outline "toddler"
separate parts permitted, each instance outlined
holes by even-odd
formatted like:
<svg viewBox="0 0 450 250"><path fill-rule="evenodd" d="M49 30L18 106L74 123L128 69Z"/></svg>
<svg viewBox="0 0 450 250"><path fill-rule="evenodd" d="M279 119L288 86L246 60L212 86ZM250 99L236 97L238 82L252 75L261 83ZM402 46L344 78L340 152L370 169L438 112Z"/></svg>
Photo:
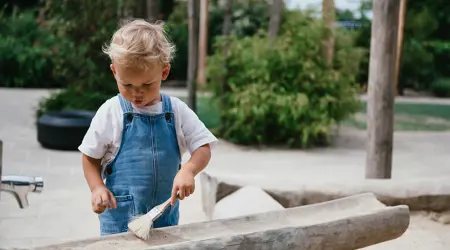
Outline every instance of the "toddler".
<svg viewBox="0 0 450 250"><path fill-rule="evenodd" d="M92 210L99 215L101 235L105 235L126 232L128 223L132 217L146 213L155 206L171 198L171 207L166 210L163 215L154 222L153 228L177 225L179 218L179 203L175 198L178 192L180 201L193 193L195 189L194 177L208 165L211 155L211 145L217 142L216 138L204 125L187 105L179 99L160 92L161 81L167 79L170 69L170 62L175 49L165 35L162 24L154 24L141 20L135 20L125 24L115 32L109 44L103 50L111 59L110 68L117 82L119 94L106 101L98 110L79 148L81 152L84 175L92 193ZM181 167L181 157L187 150L191 155L190 159Z"/></svg>

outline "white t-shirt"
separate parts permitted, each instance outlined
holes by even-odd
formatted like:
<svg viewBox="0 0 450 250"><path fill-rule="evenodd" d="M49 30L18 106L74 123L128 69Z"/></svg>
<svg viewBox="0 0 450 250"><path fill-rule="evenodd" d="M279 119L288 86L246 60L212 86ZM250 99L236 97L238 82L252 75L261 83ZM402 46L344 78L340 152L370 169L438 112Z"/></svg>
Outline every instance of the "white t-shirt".
<svg viewBox="0 0 450 250"><path fill-rule="evenodd" d="M108 100L98 109L82 142L78 149L84 154L96 159L102 159L101 163L103 168L114 159L120 147L123 127L123 113L118 96L114 96ZM181 156L188 151L191 155L196 149L208 143L212 146L217 143L217 139L205 126L195 113L182 101L175 97L170 97L175 118L175 125L177 138ZM157 114L162 113L163 109L162 101L154 105L142 108L138 108L132 104L133 112L144 114Z"/></svg>

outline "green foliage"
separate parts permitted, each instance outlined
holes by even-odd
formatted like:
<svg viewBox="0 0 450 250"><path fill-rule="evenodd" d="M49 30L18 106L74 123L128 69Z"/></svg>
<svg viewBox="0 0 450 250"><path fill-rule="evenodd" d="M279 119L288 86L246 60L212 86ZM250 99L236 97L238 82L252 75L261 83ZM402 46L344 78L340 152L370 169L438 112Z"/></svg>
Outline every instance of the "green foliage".
<svg viewBox="0 0 450 250"><path fill-rule="evenodd" d="M131 6L118 6L118 1L95 0L75 1L68 0L58 4L54 1L46 0L44 9L47 20L45 22L45 28L54 34L60 37L64 37L72 41L73 46L62 52L65 57L54 66L54 70L58 72L62 78L67 79L69 85L67 88L48 99L42 101L37 112L38 116L43 113L51 110L76 109L81 109L96 110L107 99L117 93L117 87L109 68L110 62L109 58L102 52L102 46L109 41L120 20L117 10L121 8L131 8Z"/></svg>
<svg viewBox="0 0 450 250"><path fill-rule="evenodd" d="M439 79L431 85L431 90L434 95L438 97L450 97L450 78L443 78Z"/></svg>
<svg viewBox="0 0 450 250"><path fill-rule="evenodd" d="M70 110L95 110L99 107L108 99L112 97L111 95L107 95L103 93L94 91L83 91L72 85L67 88L61 91L56 91L49 97L40 101L39 106L36 113L38 117L46 113L51 111Z"/></svg>
<svg viewBox="0 0 450 250"><path fill-rule="evenodd" d="M287 13L279 36L275 42L269 43L265 33L249 37L239 38L235 36L230 38L228 54L224 56L221 49L226 43L226 39L218 40L216 53L208 59L208 78L213 87L215 96L223 101L220 112L221 120L219 132L224 139L243 144L286 144L292 147L310 147L329 143L331 126L343 120L358 109L359 104L354 86L362 51L353 47L351 35L337 29L336 55L331 70L325 65L321 43L326 30L321 22L308 14L294 11ZM225 94L221 90L224 77L226 79Z"/></svg>
<svg viewBox="0 0 450 250"><path fill-rule="evenodd" d="M431 83L436 79L437 73L433 66L434 62L434 53L425 45L430 36L437 28L438 24L432 12L427 8L424 8L419 10L412 9L408 10L405 22L404 37L400 76L400 82L401 88L410 88L418 90L425 90L429 88Z"/></svg>
<svg viewBox="0 0 450 250"><path fill-rule="evenodd" d="M2 28L0 35L0 86L7 87L20 87L39 88L43 87L48 88L64 86L66 82L55 68L56 66L65 56L60 53L67 49L73 47L73 44L67 39L56 36L42 27L43 23L37 19L36 11L30 10L20 12L16 9L11 15L7 15L3 12L0 12L0 25Z"/></svg>
<svg viewBox="0 0 450 250"><path fill-rule="evenodd" d="M450 19L448 14L450 10L450 6L446 0L413 0L408 1L405 22L399 84L401 94L405 88L417 90L430 90L431 84L441 77L450 77L450 65L448 62L450 59L450 36L448 31L450 27ZM363 14L362 17L353 19L361 23L361 28L357 31L358 35L356 45L370 49L371 23ZM361 66L360 74L358 81L362 83L366 83L368 78L368 70L369 54L363 60ZM362 1L360 10L361 14L371 9L371 1ZM338 11L338 18L350 18L347 12L343 11Z"/></svg>
<svg viewBox="0 0 450 250"><path fill-rule="evenodd" d="M59 69L66 78L70 79L70 84L76 85L78 88L91 91L99 91L106 94L112 94L116 92L114 81L109 69L110 60L102 51L102 46L109 41L120 20L117 11L119 8L118 1L94 0L75 1L71 0L65 1L61 4L51 0L46 0L45 11L47 19L45 27L53 33L71 40L75 45L75 49L69 51L65 51L66 56Z"/></svg>
<svg viewBox="0 0 450 250"><path fill-rule="evenodd" d="M188 24L187 1L178 1L166 24L168 30L168 34L171 38L177 49L176 55L172 64L171 73L168 79L185 80L187 76L188 50ZM270 5L264 0L238 0L233 2L233 11L232 15L233 27L232 31L236 36L241 37L254 35L260 30L266 30L268 26ZM217 37L222 34L222 30L225 12L224 8L220 5L218 1L211 1L209 7L208 48L208 54L213 54L213 45Z"/></svg>

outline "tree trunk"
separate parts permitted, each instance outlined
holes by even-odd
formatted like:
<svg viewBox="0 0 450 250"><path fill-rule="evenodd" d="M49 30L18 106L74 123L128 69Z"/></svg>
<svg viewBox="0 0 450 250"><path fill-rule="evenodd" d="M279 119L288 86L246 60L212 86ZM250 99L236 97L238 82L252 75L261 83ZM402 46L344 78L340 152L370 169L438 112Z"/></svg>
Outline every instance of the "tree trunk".
<svg viewBox="0 0 450 250"><path fill-rule="evenodd" d="M328 66L331 67L332 65L334 53L334 34L335 12L335 7L334 0L322 0L322 13L324 22L327 28L327 32L325 38L324 49L325 59Z"/></svg>
<svg viewBox="0 0 450 250"><path fill-rule="evenodd" d="M134 12L136 17L138 18L142 18L146 19L147 17L147 0L136 0L135 3L135 7Z"/></svg>
<svg viewBox="0 0 450 250"><path fill-rule="evenodd" d="M146 2L147 16L147 20L151 22L158 20L158 0L147 0Z"/></svg>
<svg viewBox="0 0 450 250"><path fill-rule="evenodd" d="M367 128L368 138L366 164L366 178L391 178L393 142L393 130L395 87L395 62L397 46L397 35L399 19L400 0L377 0L373 2L373 15L369 72L367 116Z"/></svg>
<svg viewBox="0 0 450 250"><path fill-rule="evenodd" d="M398 35L397 46L396 67L396 77L395 75L396 81L395 85L396 87L396 95L400 94L399 93L399 84L400 68L402 53L403 44L404 26L406 11L407 0L399 0L401 1L399 19L399 24Z"/></svg>
<svg viewBox="0 0 450 250"><path fill-rule="evenodd" d="M198 0L188 0L188 20L189 36L188 69L187 75L188 97L188 106L196 113L196 83L195 81L197 72L198 58L198 30L199 32L198 25Z"/></svg>
<svg viewBox="0 0 450 250"><path fill-rule="evenodd" d="M198 74L198 85L206 85L206 64L208 45L208 16L209 12L208 5L209 0L201 0L200 9L200 16L199 43Z"/></svg>
<svg viewBox="0 0 450 250"><path fill-rule="evenodd" d="M273 0L270 13L269 29L268 33L269 39L272 41L277 37L279 30L281 22L281 18L284 5L284 1L282 0Z"/></svg>

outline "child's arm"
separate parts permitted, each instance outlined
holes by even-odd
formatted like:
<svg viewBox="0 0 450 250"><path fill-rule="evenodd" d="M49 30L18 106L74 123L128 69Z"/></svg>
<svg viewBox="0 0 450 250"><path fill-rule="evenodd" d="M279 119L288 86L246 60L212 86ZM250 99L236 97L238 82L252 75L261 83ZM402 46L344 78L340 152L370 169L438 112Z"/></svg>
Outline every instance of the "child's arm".
<svg viewBox="0 0 450 250"><path fill-rule="evenodd" d="M82 162L84 174L86 180L91 192L97 187L102 186L104 186L103 179L102 181L101 174L102 169L101 164L101 159L96 159L89 156L85 154L82 154Z"/></svg>
<svg viewBox="0 0 450 250"><path fill-rule="evenodd" d="M195 192L195 176L199 173L206 167L210 160L211 156L211 148L209 144L205 144L197 149L192 153L191 157L188 162L183 165L181 169L178 173L175 178L171 196L171 205L175 204L177 193L182 201L186 197Z"/></svg>
<svg viewBox="0 0 450 250"><path fill-rule="evenodd" d="M175 204L177 192L181 201L195 191L195 176L205 169L211 158L211 144L217 143L217 138L209 131L195 113L183 102L178 99L174 99L178 102L177 118L176 122L180 124L177 127L181 129L183 139L181 143L185 144L182 148L186 148L191 154L191 158L183 165L175 178L171 196L172 204Z"/></svg>
<svg viewBox="0 0 450 250"><path fill-rule="evenodd" d="M86 155L82 153L82 162L84 174L85 178L92 193L92 198L91 202L93 211L98 214L103 213L107 206L110 209L117 207L115 198L113 194L106 188L101 177L101 169L102 171L101 163L101 159L96 159Z"/></svg>
<svg viewBox="0 0 450 250"><path fill-rule="evenodd" d="M194 176L194 177L204 169L205 169L211 158L211 148L209 144L206 144L200 147L192 153L191 157L187 163L183 166L182 170L185 170L191 172Z"/></svg>
<svg viewBox="0 0 450 250"><path fill-rule="evenodd" d="M82 154L82 165L85 179L92 193L91 200L93 212L101 213L107 208L116 208L116 202L115 198L109 190L105 186L102 179L102 166L101 161L105 154L108 146L112 143L113 126L112 128L113 120L111 105L111 100L107 100L98 110L93 118L89 128L85 135L81 144L78 148Z"/></svg>

